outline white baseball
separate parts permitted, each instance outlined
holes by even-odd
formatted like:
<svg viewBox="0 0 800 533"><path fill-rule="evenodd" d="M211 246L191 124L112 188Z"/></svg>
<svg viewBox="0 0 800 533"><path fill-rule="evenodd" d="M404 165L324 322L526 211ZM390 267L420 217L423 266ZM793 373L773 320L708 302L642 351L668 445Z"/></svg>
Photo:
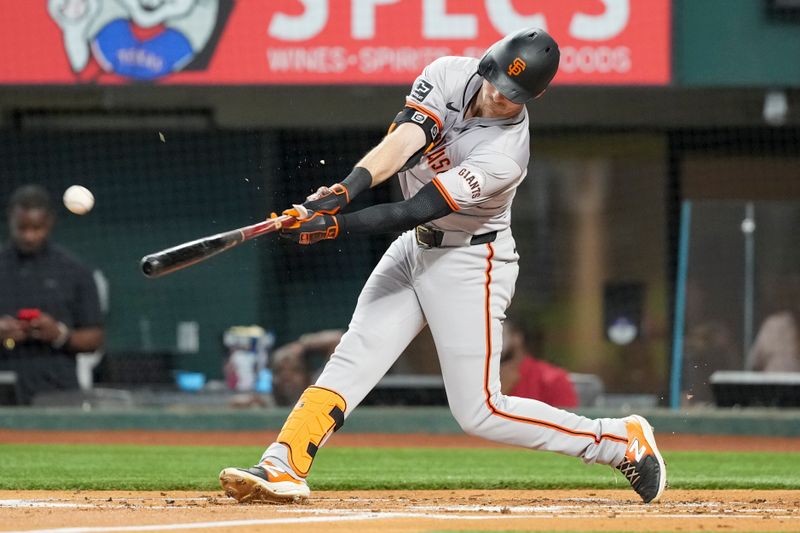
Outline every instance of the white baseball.
<svg viewBox="0 0 800 533"><path fill-rule="evenodd" d="M79 185L72 185L64 191L63 202L66 208L74 214L81 215L88 213L93 208L94 202L94 195L86 188Z"/></svg>

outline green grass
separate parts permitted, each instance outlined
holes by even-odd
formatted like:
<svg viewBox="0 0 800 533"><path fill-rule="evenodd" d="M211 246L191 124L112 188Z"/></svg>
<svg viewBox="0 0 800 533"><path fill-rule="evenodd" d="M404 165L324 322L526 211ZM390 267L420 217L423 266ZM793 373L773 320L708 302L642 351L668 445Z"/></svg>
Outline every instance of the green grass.
<svg viewBox="0 0 800 533"><path fill-rule="evenodd" d="M598 465L586 466L576 459L549 453L502 449L327 448L321 451L309 480L313 488L318 490L393 489L482 489L626 488L627 482L610 468ZM257 460L262 449L249 447L87 445L0 445L0 489L193 490L218 490L216 475L225 466L249 466ZM675 452L667 454L670 487L686 489L800 489L800 453L728 453Z"/></svg>

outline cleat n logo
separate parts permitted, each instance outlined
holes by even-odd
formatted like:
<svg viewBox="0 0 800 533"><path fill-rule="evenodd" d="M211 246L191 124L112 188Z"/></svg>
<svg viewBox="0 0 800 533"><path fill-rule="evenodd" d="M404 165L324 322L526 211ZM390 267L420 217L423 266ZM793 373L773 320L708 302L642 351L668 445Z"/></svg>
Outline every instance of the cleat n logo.
<svg viewBox="0 0 800 533"><path fill-rule="evenodd" d="M511 76L517 76L522 73L526 69L526 65L525 61L518 57L513 60L513 62L508 66L507 73Z"/></svg>
<svg viewBox="0 0 800 533"><path fill-rule="evenodd" d="M647 447L643 445L640 446L639 443L638 438L634 438L628 450L633 452L635 457L636 462L640 462L644 456L647 450Z"/></svg>
<svg viewBox="0 0 800 533"><path fill-rule="evenodd" d="M261 466L267 473L269 477L276 478L280 477L285 471L271 464L263 463Z"/></svg>

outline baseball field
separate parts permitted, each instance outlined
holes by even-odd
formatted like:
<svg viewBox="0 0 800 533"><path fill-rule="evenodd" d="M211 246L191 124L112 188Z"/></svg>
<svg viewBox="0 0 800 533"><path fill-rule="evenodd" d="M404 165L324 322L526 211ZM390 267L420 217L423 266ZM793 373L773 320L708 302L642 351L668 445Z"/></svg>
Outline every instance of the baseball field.
<svg viewBox="0 0 800 533"><path fill-rule="evenodd" d="M0 431L0 531L164 531L179 530L230 531L484 531L800 531L800 439L793 437L658 435L668 466L670 487L660 504L643 505L618 472L600 465L587 466L571 458L496 445L464 435L342 433L334 437L318 458L311 476L312 498L299 505L239 505L223 496L215 477L225 466L252 464L275 432L124 431L56 431L15 429Z"/></svg>

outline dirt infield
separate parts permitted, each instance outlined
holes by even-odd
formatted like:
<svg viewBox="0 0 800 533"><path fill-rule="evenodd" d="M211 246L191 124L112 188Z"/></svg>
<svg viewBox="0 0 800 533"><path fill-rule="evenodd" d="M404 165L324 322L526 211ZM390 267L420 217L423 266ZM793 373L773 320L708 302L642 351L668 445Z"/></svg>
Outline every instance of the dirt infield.
<svg viewBox="0 0 800 533"><path fill-rule="evenodd" d="M661 504L642 505L632 490L591 490L551 491L485 490L315 492L306 503L294 505L238 505L218 491L193 492L47 491L0 491L0 531L49 531L65 533L108 531L231 531L244 533L275 530L297 532L343 531L383 533L421 531L648 531L671 532L702 531L761 532L800 531L800 491L667 491ZM239 445L263 446L276 436L270 432L229 433L225 432L150 432L132 431L68 432L4 430L0 432L0 443L67 443L228 445L232 439ZM697 436L658 434L659 444L663 450L800 451L800 439L756 437ZM463 435L387 435L342 433L331 440L330 446L373 446L488 447L493 443Z"/></svg>
<svg viewBox="0 0 800 533"><path fill-rule="evenodd" d="M660 504L643 505L635 500L632 491L383 491L317 492L307 503L290 505L239 505L215 492L71 492L42 491L20 492L0 491L0 531L58 531L73 533L96 531L232 531L244 533L276 530L296 532L345 531L365 532L460 531L590 531L670 532L701 531L760 532L797 531L800 523L800 493L787 491L668 491Z"/></svg>

